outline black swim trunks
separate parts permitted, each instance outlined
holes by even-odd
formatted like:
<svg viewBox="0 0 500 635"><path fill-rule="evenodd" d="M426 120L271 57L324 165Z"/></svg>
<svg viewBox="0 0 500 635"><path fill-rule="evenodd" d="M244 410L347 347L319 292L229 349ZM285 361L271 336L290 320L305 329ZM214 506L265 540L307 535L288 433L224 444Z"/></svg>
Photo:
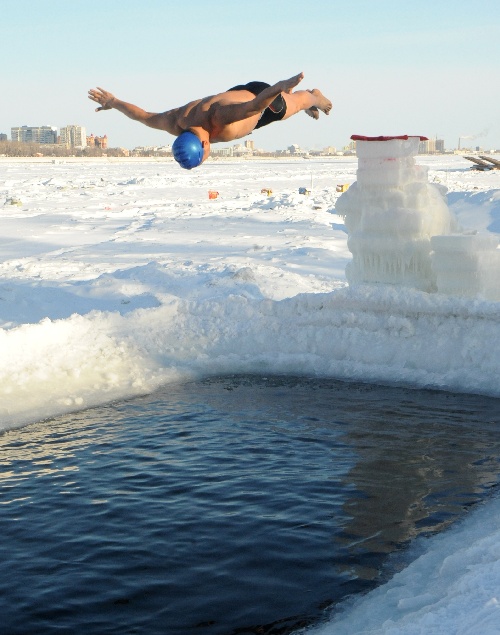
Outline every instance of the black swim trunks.
<svg viewBox="0 0 500 635"><path fill-rule="evenodd" d="M270 105L263 112L255 128L256 129L267 125L273 122L281 120L286 113L286 103L282 95L280 93ZM271 85L264 82L257 81L253 81L244 85L240 85L230 88L229 91L242 90L246 90L252 93L256 96Z"/></svg>

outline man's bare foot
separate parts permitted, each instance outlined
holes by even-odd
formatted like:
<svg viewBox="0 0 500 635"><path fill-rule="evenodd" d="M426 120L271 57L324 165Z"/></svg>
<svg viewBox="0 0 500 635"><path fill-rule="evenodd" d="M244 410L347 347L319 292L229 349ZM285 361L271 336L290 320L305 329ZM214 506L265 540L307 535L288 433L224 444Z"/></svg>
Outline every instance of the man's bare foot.
<svg viewBox="0 0 500 635"><path fill-rule="evenodd" d="M289 93L301 82L304 77L304 73L302 72L294 76L287 80L283 80L277 83L280 85L281 91L285 93Z"/></svg>
<svg viewBox="0 0 500 635"><path fill-rule="evenodd" d="M317 107L315 106L313 106L308 109L305 110L306 114L316 120L319 119L319 112Z"/></svg>
<svg viewBox="0 0 500 635"><path fill-rule="evenodd" d="M332 102L323 95L320 90L316 88L308 91L316 97L316 105L310 108L309 111L316 107L318 109L325 113L327 116L332 108ZM314 118L319 118L312 115L310 115Z"/></svg>

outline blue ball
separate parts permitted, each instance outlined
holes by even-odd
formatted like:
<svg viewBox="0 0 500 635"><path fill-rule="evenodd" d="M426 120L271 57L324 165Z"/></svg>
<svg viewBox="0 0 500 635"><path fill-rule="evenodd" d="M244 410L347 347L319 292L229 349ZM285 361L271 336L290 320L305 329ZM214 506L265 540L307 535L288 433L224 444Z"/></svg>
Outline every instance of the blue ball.
<svg viewBox="0 0 500 635"><path fill-rule="evenodd" d="M173 156L180 166L186 169L191 169L200 165L203 158L203 146L201 140L193 133L189 131L185 131L176 139L172 146Z"/></svg>

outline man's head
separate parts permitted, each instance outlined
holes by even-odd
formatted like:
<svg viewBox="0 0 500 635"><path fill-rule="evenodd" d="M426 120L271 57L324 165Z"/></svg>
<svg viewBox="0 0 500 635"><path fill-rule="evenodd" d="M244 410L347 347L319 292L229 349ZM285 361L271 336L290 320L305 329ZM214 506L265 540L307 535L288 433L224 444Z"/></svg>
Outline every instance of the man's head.
<svg viewBox="0 0 500 635"><path fill-rule="evenodd" d="M184 131L174 142L172 146L173 156L180 166L186 169L191 169L199 166L207 157L209 153L209 141L203 141L203 143L197 135L190 131Z"/></svg>

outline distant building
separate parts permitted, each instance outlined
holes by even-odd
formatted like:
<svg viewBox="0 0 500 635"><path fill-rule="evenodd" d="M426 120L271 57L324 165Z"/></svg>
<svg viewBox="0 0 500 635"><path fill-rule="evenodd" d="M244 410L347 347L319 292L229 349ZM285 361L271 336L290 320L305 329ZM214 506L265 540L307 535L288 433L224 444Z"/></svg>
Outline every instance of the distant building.
<svg viewBox="0 0 500 635"><path fill-rule="evenodd" d="M356 154L356 141L352 140L349 144L343 147L343 153L346 155L352 155Z"/></svg>
<svg viewBox="0 0 500 635"><path fill-rule="evenodd" d="M23 125L25 126L11 128L11 137L12 141L27 143L50 144L56 144L58 140L57 128L52 126L44 126L34 127Z"/></svg>
<svg viewBox="0 0 500 635"><path fill-rule="evenodd" d="M221 148L215 148L211 151L211 155L214 156L233 156L233 148L231 147L225 147Z"/></svg>
<svg viewBox="0 0 500 635"><path fill-rule="evenodd" d="M431 139L427 139L427 140L420 141L419 146L419 153L422 154L430 154L435 152L435 141Z"/></svg>
<svg viewBox="0 0 500 635"><path fill-rule="evenodd" d="M132 156L161 156L170 155L172 150L171 145L167 144L163 146L139 146L135 147L132 151Z"/></svg>
<svg viewBox="0 0 500 635"><path fill-rule="evenodd" d="M256 150L254 145L256 143L252 140L246 140L244 144L246 148L252 151Z"/></svg>
<svg viewBox="0 0 500 635"><path fill-rule="evenodd" d="M444 153L444 140L436 139L429 139L424 141L420 141L419 146L419 154L429 154Z"/></svg>
<svg viewBox="0 0 500 635"><path fill-rule="evenodd" d="M60 143L69 147L85 147L87 143L86 131L84 127L76 125L68 125L60 129Z"/></svg>
<svg viewBox="0 0 500 635"><path fill-rule="evenodd" d="M3 133L0 133L0 141L5 141L9 140L7 138L7 134Z"/></svg>
<svg viewBox="0 0 500 635"><path fill-rule="evenodd" d="M232 146L233 152L233 156L239 157L244 156L248 156L252 154L254 152L246 145L246 141L244 145L240 144L236 144Z"/></svg>
<svg viewBox="0 0 500 635"><path fill-rule="evenodd" d="M107 134L101 137L92 135L86 137L87 146L92 147L97 147L103 149L107 149L108 143Z"/></svg>

